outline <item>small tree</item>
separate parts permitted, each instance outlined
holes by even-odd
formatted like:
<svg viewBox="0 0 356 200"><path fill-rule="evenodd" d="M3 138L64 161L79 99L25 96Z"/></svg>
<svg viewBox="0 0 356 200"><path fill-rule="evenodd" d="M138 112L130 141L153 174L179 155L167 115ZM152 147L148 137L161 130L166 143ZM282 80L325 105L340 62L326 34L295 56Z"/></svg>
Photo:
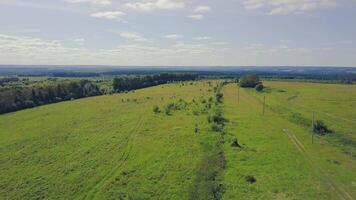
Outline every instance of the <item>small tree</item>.
<svg viewBox="0 0 356 200"><path fill-rule="evenodd" d="M260 92L261 91L265 88L264 87L262 83L260 83L255 86L256 91Z"/></svg>

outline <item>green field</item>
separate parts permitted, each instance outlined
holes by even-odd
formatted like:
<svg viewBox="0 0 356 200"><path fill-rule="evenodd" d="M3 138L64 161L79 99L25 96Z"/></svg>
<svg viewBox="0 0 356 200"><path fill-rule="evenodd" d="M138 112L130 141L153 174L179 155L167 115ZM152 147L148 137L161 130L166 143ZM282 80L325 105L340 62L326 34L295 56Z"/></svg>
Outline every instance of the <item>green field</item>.
<svg viewBox="0 0 356 200"><path fill-rule="evenodd" d="M264 83L267 87L264 92L259 93L252 89L239 89L234 82L221 87L222 81L215 80L168 84L139 90L133 92L88 98L48 105L7 114L0 115L0 199L205 199L356 199L356 153L353 149L356 141L356 85L323 84L284 82L273 81ZM325 122L335 132L326 136L315 136L312 145L310 132L313 110L317 119ZM210 119L221 114L228 121L215 124ZM216 99L220 89L224 97L223 103L219 103ZM262 96L266 97L265 112L262 116ZM235 147L231 145L236 138L241 147ZM155 113L152 109L157 106L161 112Z"/></svg>

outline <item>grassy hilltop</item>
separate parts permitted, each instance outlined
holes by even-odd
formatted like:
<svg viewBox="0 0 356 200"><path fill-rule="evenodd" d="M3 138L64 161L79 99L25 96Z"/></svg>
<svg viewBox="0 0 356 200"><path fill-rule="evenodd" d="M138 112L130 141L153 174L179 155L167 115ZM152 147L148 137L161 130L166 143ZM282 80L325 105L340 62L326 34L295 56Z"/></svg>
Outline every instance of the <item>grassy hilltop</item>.
<svg viewBox="0 0 356 200"><path fill-rule="evenodd" d="M240 89L238 98L238 88L235 83L223 84L221 80L166 84L125 93L87 98L47 105L7 114L0 115L0 199L182 199L356 199L356 153L353 149L355 145L356 115L356 87L352 85L322 84L283 82L265 82L266 89L262 92L257 92L253 89ZM313 110L317 120L322 120L334 132L324 136L315 136L313 145L311 141L311 120ZM264 94L266 98L265 114L262 116L262 103Z"/></svg>

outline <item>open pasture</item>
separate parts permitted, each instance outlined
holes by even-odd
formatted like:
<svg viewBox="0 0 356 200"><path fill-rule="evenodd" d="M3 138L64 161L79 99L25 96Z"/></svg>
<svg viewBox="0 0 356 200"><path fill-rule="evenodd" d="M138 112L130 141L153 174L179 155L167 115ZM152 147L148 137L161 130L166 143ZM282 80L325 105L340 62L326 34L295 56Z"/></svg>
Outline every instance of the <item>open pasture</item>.
<svg viewBox="0 0 356 200"><path fill-rule="evenodd" d="M355 124L348 121L356 118L355 86L305 83L265 82L266 91L259 93L252 89L239 89L235 83L221 85L221 81L198 81L194 82L173 83L137 90L133 92L87 98L42 106L36 108L0 115L0 199L261 199L355 199L356 163L351 150L355 140ZM324 122L336 132L326 136L316 136L312 145L310 130L310 109L315 109L316 117ZM266 95L265 115L262 115L262 96ZM327 119L332 116L341 117L332 124ZM345 140L352 142L344 145Z"/></svg>

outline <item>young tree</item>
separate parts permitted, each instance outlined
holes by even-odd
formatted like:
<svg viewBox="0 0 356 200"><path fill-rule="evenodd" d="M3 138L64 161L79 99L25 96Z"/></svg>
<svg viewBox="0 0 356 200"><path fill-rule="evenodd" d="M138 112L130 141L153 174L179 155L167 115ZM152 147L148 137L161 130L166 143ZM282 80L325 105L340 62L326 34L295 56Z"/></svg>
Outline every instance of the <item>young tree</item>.
<svg viewBox="0 0 356 200"><path fill-rule="evenodd" d="M260 92L261 91L265 88L264 87L262 83L260 83L255 86L256 91Z"/></svg>

